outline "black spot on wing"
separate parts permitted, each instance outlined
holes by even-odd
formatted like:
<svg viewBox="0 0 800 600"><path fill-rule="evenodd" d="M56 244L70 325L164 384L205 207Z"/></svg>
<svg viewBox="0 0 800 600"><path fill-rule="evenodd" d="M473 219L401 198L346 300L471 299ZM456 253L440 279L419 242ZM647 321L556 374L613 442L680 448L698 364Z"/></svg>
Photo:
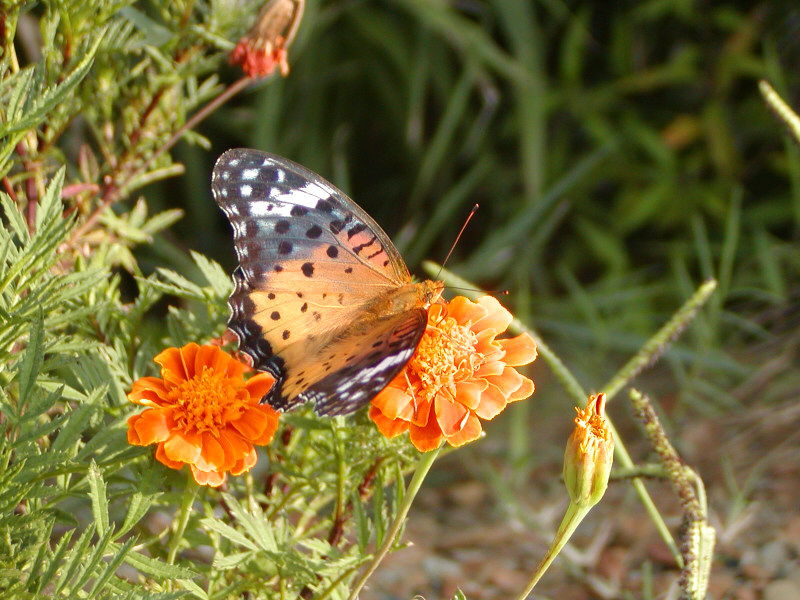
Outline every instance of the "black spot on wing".
<svg viewBox="0 0 800 600"><path fill-rule="evenodd" d="M310 209L300 206L296 205L291 208L290 212L291 216L296 217L301 217L307 215Z"/></svg>
<svg viewBox="0 0 800 600"><path fill-rule="evenodd" d="M254 306L252 301L249 297L249 287L239 267L234 272L234 291L229 300L229 305L231 309L231 317L228 324L229 329L239 338L239 350L251 358L254 369L268 372L278 379L285 375L282 358L274 355L272 347L263 336L261 326L252 317L254 313Z"/></svg>

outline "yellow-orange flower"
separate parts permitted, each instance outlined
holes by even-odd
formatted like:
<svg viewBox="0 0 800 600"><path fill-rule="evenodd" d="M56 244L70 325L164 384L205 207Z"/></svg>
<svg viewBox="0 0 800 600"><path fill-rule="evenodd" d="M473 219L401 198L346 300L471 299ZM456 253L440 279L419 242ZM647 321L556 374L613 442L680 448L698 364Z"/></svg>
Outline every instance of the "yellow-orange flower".
<svg viewBox="0 0 800 600"><path fill-rule="evenodd" d="M196 482L201 485L218 486L225 480L226 472L236 475L249 470L258 461L254 444L262 445L270 442L278 426L278 412L258 402L274 383L274 378L266 373L256 374L245 381L242 374L250 368L216 346L191 343L181 348L168 348L155 357L154 361L162 367L161 377L145 377L135 381L127 399L148 409L128 419L128 442L135 445L157 444L156 458L170 468L179 469L187 463Z"/></svg>
<svg viewBox="0 0 800 600"><path fill-rule="evenodd" d="M459 446L477 439L482 431L481 419L490 420L502 411L509 402L527 398L535 391L533 382L516 371L513 367L528 364L536 358L536 346L532 338L526 333L510 339L494 339L506 330L513 317L494 297L485 296L473 302L463 297L456 297L449 303L434 304L429 308L427 329L416 351L404 369L372 402L370 417L385 436L394 437L408 431L411 442L420 452L435 449L445 440L452 446Z"/></svg>
<svg viewBox="0 0 800 600"><path fill-rule="evenodd" d="M566 487L572 501L578 505L591 507L601 499L607 487L613 461L614 440L605 415L606 393L600 393L595 395L590 395L585 409L575 408L577 415L574 420L575 426L566 446L563 473Z"/></svg>

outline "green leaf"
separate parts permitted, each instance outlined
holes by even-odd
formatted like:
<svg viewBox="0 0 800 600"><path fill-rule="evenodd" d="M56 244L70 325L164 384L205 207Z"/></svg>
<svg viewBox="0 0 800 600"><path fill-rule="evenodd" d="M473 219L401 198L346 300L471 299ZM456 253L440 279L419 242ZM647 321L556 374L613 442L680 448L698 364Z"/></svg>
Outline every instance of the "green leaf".
<svg viewBox="0 0 800 600"><path fill-rule="evenodd" d="M94 460L92 460L89 466L88 478L90 490L89 493L92 506L92 511L99 536L105 535L109 528L108 500L106 493L106 485L101 472Z"/></svg>
<svg viewBox="0 0 800 600"><path fill-rule="evenodd" d="M49 586L58 569L62 567L62 562L64 558L69 550L69 543L76 529L70 529L61 536L56 545L49 563L39 580L38 585L35 591L39 592L44 588Z"/></svg>
<svg viewBox="0 0 800 600"><path fill-rule="evenodd" d="M76 408L65 414L66 418L66 423L62 428L52 445L50 451L56 453L65 451L79 441L87 423L98 408L91 402L87 402L81 404ZM102 390L93 390L92 395L102 394Z"/></svg>
<svg viewBox="0 0 800 600"><path fill-rule="evenodd" d="M243 546L251 550L255 551L259 549L257 545L240 532L232 527L214 518L205 518L200 521L203 526L238 545Z"/></svg>
<svg viewBox="0 0 800 600"><path fill-rule="evenodd" d="M177 582L189 591L196 597L200 598L203 600L207 600L209 596L198 584L191 580L187 579L179 579Z"/></svg>
<svg viewBox="0 0 800 600"><path fill-rule="evenodd" d="M44 317L41 308L33 317L31 323L27 346L23 360L20 365L19 372L19 411L27 404L35 384L44 359L43 334L43 323Z"/></svg>
<svg viewBox="0 0 800 600"><path fill-rule="evenodd" d="M161 468L156 466L155 461L151 463L136 483L135 491L131 496L124 522L120 527L118 535L122 535L128 532L147 512L156 500L160 497L162 492L158 491L158 487L163 481Z"/></svg>
<svg viewBox="0 0 800 600"><path fill-rule="evenodd" d="M105 567L98 576L87 597L89 599L94 598L103 588L105 584L115 573L124 560L126 556L135 542L135 538L131 537L116 551L114 555L107 563Z"/></svg>
<svg viewBox="0 0 800 600"><path fill-rule="evenodd" d="M175 285L171 290L167 286L168 293L177 293L182 296L188 296L203 300L205 296L201 288L186 278L171 270L158 267L157 271L163 278ZM151 283L156 283L156 281L151 281Z"/></svg>
<svg viewBox="0 0 800 600"><path fill-rule="evenodd" d="M78 576L71 586L71 590L74 594L76 590L83 588L93 577L96 577L96 570L101 564L109 546L113 535L113 530L109 529L97 542L88 556L82 556L81 568Z"/></svg>
<svg viewBox="0 0 800 600"><path fill-rule="evenodd" d="M362 554L366 553L367 547L370 537L369 523L363 502L356 489L351 495L351 500L353 508L353 514L356 531L356 539L360 553Z"/></svg>
<svg viewBox="0 0 800 600"><path fill-rule="evenodd" d="M21 242L25 243L29 241L29 232L25 221L19 209L8 194L0 191L0 204L2 205L4 213L8 221L8 225Z"/></svg>
<svg viewBox="0 0 800 600"><path fill-rule="evenodd" d="M37 208L35 222L35 231L39 232L43 229L46 222L54 221L63 218L61 203L61 195L66 169L62 166L52 177Z"/></svg>
<svg viewBox="0 0 800 600"><path fill-rule="evenodd" d="M245 511L241 505L234 497L229 494L224 494L225 500L231 512L245 531L250 537L263 550L270 552L278 552L278 547L271 526L259 508L254 505L252 514Z"/></svg>
<svg viewBox="0 0 800 600"><path fill-rule="evenodd" d="M195 252L191 252L192 257L200 270L213 289L217 296L222 297L229 295L232 288L231 279L218 263L209 259L200 253Z"/></svg>
<svg viewBox="0 0 800 600"><path fill-rule="evenodd" d="M89 524L71 550L68 557L61 568L61 574L54 589L52 597L56 598L75 575L81 565L81 561L85 560L87 548L88 548L92 537L95 532L94 524Z"/></svg>
<svg viewBox="0 0 800 600"><path fill-rule="evenodd" d="M188 568L168 564L157 559L145 556L136 552L130 552L125 557L125 563L135 568L143 574L152 577L165 580L176 579L192 579L198 576L198 573Z"/></svg>
<svg viewBox="0 0 800 600"><path fill-rule="evenodd" d="M82 59L71 73L64 78L59 84L39 94L24 107L24 111L20 113L21 107L16 112L20 119L13 118L0 127L0 137L13 133L22 132L35 127L60 103L64 101L69 93L80 83L89 71L93 62L95 54L104 38L106 28L104 27L97 31L94 41L82 54ZM26 92L32 92L32 85L28 85Z"/></svg>

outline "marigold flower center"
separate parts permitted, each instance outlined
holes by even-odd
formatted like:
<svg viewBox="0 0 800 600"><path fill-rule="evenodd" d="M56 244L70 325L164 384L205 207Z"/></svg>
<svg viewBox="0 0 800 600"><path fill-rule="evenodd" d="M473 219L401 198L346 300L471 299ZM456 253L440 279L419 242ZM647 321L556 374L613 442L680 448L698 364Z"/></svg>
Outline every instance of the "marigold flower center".
<svg viewBox="0 0 800 600"><path fill-rule="evenodd" d="M230 422L239 418L245 410L245 403L238 397L237 390L225 373L217 372L204 366L202 371L194 377L185 381L168 393L174 404L173 416L179 428L189 431L194 430L199 433L210 431L215 435Z"/></svg>
<svg viewBox="0 0 800 600"><path fill-rule="evenodd" d="M428 401L442 391L452 398L456 396L455 384L470 378L481 363L481 357L475 349L477 338L469 328L461 325L453 318L444 316L429 322L426 332L408 366L408 372L416 381L412 382L413 393Z"/></svg>

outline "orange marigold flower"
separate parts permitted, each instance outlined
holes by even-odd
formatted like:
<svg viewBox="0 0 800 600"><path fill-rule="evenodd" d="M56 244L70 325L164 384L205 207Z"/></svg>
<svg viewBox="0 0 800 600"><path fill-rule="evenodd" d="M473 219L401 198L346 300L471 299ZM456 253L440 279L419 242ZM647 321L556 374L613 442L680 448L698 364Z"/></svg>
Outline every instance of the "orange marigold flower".
<svg viewBox="0 0 800 600"><path fill-rule="evenodd" d="M537 357L536 344L527 332L510 339L494 339L506 330L513 317L494 297L486 296L473 302L463 297L456 297L449 304L439 303L429 307L427 328L415 353L406 366L390 384L371 401L370 417L386 437L394 437L408 431L412 443L420 452L435 449L445 440L452 446L459 446L477 439L482 431L481 419L490 420L502 411L509 402L528 398L534 391L533 381L519 374L513 367L528 364Z"/></svg>
<svg viewBox="0 0 800 600"><path fill-rule="evenodd" d="M144 377L134 382L128 400L147 407L146 411L128 418L128 442L135 445L157 444L156 458L170 468L179 469L187 463L197 484L217 487L223 483L227 471L236 476L256 465L257 457L254 444L264 445L270 442L278 426L278 413L268 406L258 403L275 381L268 373L256 374L245 381L242 374L250 368L216 346L191 343L181 348L168 348L155 357L154 361L162 367L161 377Z"/></svg>
<svg viewBox="0 0 800 600"><path fill-rule="evenodd" d="M263 7L252 28L238 43L229 58L231 64L239 64L246 75L252 78L265 77L279 67L282 76L287 76L289 72L288 57L288 48L298 27L303 11L303 3L295 0L270 0Z"/></svg>

